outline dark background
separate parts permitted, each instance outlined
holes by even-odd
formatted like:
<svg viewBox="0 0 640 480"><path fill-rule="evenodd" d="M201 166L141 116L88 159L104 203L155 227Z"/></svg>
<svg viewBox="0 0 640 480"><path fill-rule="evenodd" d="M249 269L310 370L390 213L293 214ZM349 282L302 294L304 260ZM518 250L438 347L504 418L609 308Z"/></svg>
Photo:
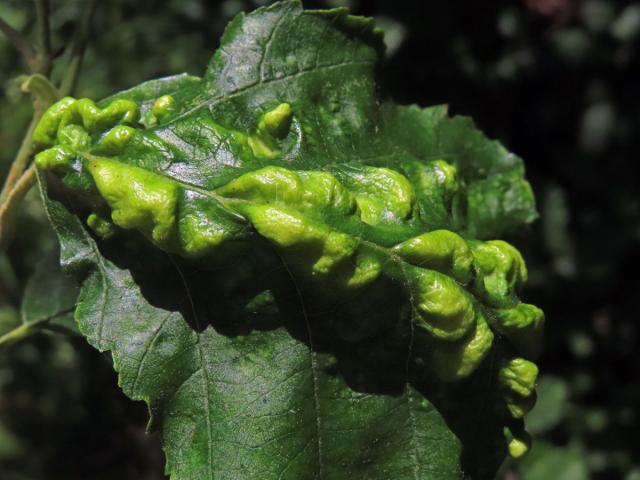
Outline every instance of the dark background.
<svg viewBox="0 0 640 480"><path fill-rule="evenodd" d="M640 479L640 372L638 322L640 287L640 203L637 153L640 149L640 2L605 0L388 1L305 1L307 7L350 6L355 13L377 17L386 34L388 60L382 79L385 91L398 102L424 105L448 103L453 113L472 116L480 127L526 160L527 175L536 193L541 219L519 237L509 239L522 248L531 272L525 300L543 307L547 315L546 347L540 362L539 402L527 421L536 443L531 453L519 462L507 462L499 476L511 479ZM162 479L163 460L157 437L145 434L146 407L129 401L120 393L109 359L88 347L82 339L40 335L0 352L0 476L1 480ZM268 2L241 0L101 0L95 16L78 95L97 99L143 80L184 71L201 74L228 20L237 13ZM15 317L24 285L39 255L54 245L36 195L31 195L23 206L16 240L0 258L0 330ZM5 174L31 115L30 101L19 93L19 77L27 69L5 38L0 36L0 176ZM84 1L52 1L54 48L67 46ZM0 17L25 32L33 31L34 11L27 0L2 0ZM66 59L61 58L53 78L59 78Z"/></svg>

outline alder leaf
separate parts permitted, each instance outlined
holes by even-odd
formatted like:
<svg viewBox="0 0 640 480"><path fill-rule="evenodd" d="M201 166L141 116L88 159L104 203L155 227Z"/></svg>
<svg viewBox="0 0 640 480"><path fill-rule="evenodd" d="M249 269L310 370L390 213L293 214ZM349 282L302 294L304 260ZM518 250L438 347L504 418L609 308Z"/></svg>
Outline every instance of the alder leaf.
<svg viewBox="0 0 640 480"><path fill-rule="evenodd" d="M544 318L540 309L520 302L517 293L526 279L526 267L516 248L496 238L535 219L534 197L523 175L522 161L479 132L468 118L449 118L445 107L401 107L380 98L374 75L384 45L372 19L350 16L344 9L308 11L297 1L286 1L237 17L230 23L202 79L184 75L147 82L97 103L67 98L48 109L34 133L40 184L47 211L61 242L61 265L83 282L75 316L82 334L100 351L111 351L124 393L149 404L152 428L162 429L168 472L174 480L234 478L419 479L491 478L507 452L518 457L529 448L522 418L535 401L536 358Z"/></svg>
<svg viewBox="0 0 640 480"><path fill-rule="evenodd" d="M2 312L1 324L0 347L13 344L41 331L49 331L70 334L78 334L78 329L74 318L75 302L79 291L77 283L62 272L56 257L52 256L47 253L39 263L26 284L19 313L12 309L6 309Z"/></svg>
<svg viewBox="0 0 640 480"><path fill-rule="evenodd" d="M57 261L52 258L45 258L38 265L26 285L21 308L21 325L34 329L35 327L55 330L59 329L65 332L77 333L77 326L73 317L76 299L78 295L78 287L75 281L62 273Z"/></svg>

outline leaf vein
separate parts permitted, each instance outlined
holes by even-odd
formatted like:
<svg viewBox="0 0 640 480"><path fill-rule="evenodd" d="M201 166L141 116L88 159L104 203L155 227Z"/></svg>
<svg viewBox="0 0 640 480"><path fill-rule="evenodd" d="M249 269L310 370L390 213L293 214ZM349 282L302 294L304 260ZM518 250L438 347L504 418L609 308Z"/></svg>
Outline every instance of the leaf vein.
<svg viewBox="0 0 640 480"><path fill-rule="evenodd" d="M132 394L136 395L137 386L140 376L143 367L149 352L153 346L160 333L167 321L171 317L172 312L168 312L166 316L162 320L157 328L152 335L150 340L147 346L144 350L143 354L139 362L132 388Z"/></svg>

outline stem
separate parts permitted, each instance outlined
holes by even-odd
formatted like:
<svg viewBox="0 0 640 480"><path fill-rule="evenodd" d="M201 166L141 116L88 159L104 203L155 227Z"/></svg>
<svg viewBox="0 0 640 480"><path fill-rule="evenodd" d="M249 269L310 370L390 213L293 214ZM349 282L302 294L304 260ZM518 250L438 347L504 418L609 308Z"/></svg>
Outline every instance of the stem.
<svg viewBox="0 0 640 480"><path fill-rule="evenodd" d="M38 37L37 46L37 55L35 64L32 70L36 73L40 73L46 75L50 73L52 66L50 23L50 17L49 0L35 0Z"/></svg>
<svg viewBox="0 0 640 480"><path fill-rule="evenodd" d="M23 90L31 92L34 99L34 114L16 157L11 166L7 178L0 194L0 251L7 246L10 235L17 206L35 182L36 170L34 165L25 171L33 153L32 137L35 129L45 110L59 95L46 77L50 73L52 65L51 44L49 20L49 0L35 0L38 30L38 51L34 50L30 44L22 42L22 36L4 22L0 24L0 30L7 31L10 38L17 39L20 46L28 45L29 53L31 59L30 66L35 73L23 86ZM78 25L71 48L71 59L61 87L63 95L69 95L75 89L85 50L91 21L97 2L96 0L89 0Z"/></svg>
<svg viewBox="0 0 640 480"><path fill-rule="evenodd" d="M25 169L33 153L32 138L34 130L44 111L54 101L52 97L56 95L55 89L49 84L46 77L50 72L52 67L51 48L49 0L35 0L38 34L38 46L37 50L14 29L0 18L0 28L13 42L16 46L25 56L34 75L22 86L23 91L28 91L33 94L34 104L34 112L31 122L23 140L20 148L11 166L0 195L1 212L5 212L7 207L6 200L18 179ZM1 238L5 231L0 231ZM42 96L44 90L48 95ZM47 90L41 87L52 87Z"/></svg>
<svg viewBox="0 0 640 480"><path fill-rule="evenodd" d="M12 210L15 206L24 196L21 189L28 189L32 184L28 184L34 172L24 172L34 152L32 139L35 129L45 110L58 99L58 92L42 74L33 74L22 84L22 90L32 94L34 111L31 122L24 137L20 148L11 166L4 185L0 194L0 251L5 243L12 215Z"/></svg>
<svg viewBox="0 0 640 480"><path fill-rule="evenodd" d="M63 334L69 334L70 330L68 328L50 323L59 316L73 312L75 310L75 306L66 310L58 312L53 315L23 324L11 330L0 337L0 347L7 346L22 340L38 332L47 332Z"/></svg>
<svg viewBox="0 0 640 480"><path fill-rule="evenodd" d="M30 159L33 152L32 139L33 134L38 122L42 116L42 112L34 112L34 115L23 139L19 150L13 162L12 163L3 188L0 194L0 209L4 209L6 201L15 184L23 173Z"/></svg>
<svg viewBox="0 0 640 480"><path fill-rule="evenodd" d="M7 195L5 200L0 206L0 250L2 250L8 245L11 232L11 228L13 225L13 218L17 211L17 206L36 182L36 167L33 163L24 173Z"/></svg>
<svg viewBox="0 0 640 480"><path fill-rule="evenodd" d="M34 322L22 325L13 329L0 337L0 346L4 346L12 344L20 341L32 335L38 330L37 327L40 323L47 321L48 319L43 320Z"/></svg>
<svg viewBox="0 0 640 480"><path fill-rule="evenodd" d="M77 27L71 47L71 55L69 64L60 88L61 97L72 95L77 87L79 73L81 68L88 39L89 30L94 12L97 4L96 0L89 0L83 12L82 17Z"/></svg>
<svg viewBox="0 0 640 480"><path fill-rule="evenodd" d="M0 17L0 30L21 54L24 58L28 65L32 65L37 53L34 48L28 40L23 35L8 24Z"/></svg>
<svg viewBox="0 0 640 480"><path fill-rule="evenodd" d="M51 52L51 47L50 24L49 20L50 16L49 4L49 0L36 0L36 11L38 30L38 48L42 54L50 56Z"/></svg>

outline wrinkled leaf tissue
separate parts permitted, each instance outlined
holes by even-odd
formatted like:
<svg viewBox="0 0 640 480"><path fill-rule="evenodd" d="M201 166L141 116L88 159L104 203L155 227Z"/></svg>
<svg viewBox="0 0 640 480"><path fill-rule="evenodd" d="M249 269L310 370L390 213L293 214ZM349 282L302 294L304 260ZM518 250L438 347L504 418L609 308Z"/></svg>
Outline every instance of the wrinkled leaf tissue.
<svg viewBox="0 0 640 480"><path fill-rule="evenodd" d="M485 136L466 118L449 118L445 107L400 106L380 98L373 76L383 48L380 33L371 19L351 16L344 10L304 11L299 2L288 0L233 19L203 77L181 75L150 81L96 103L87 99L64 98L47 110L34 135L41 187L48 214L60 238L62 267L82 281L75 316L81 332L96 349L111 351L124 393L149 404L153 427L162 430L171 479L276 478L490 478L506 454L521 456L530 444L521 419L535 402L536 364L545 315L537 307L521 302L518 294L528 275L519 250L498 238L532 221L537 213L521 160Z"/></svg>

